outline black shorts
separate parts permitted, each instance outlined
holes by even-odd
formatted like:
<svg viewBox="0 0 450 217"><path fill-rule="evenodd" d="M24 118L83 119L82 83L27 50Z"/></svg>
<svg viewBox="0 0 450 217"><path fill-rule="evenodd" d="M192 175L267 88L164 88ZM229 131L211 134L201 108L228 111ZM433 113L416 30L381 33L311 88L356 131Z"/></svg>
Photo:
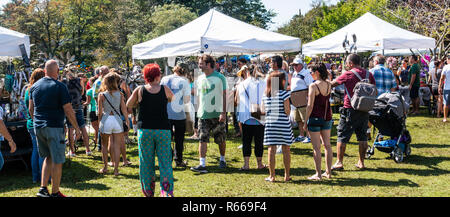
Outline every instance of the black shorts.
<svg viewBox="0 0 450 217"><path fill-rule="evenodd" d="M415 99L419 97L419 91L420 87L416 86L412 86L411 90L410 91L410 97L411 99Z"/></svg>
<svg viewBox="0 0 450 217"><path fill-rule="evenodd" d="M341 108L340 113L340 119L339 124L337 128L337 142L344 143L348 143L354 131L359 142L364 142L368 140L367 134L369 114L366 112L356 111L350 107L350 109L346 108Z"/></svg>
<svg viewBox="0 0 450 217"><path fill-rule="evenodd" d="M98 116L97 116L95 111L90 111L89 114L90 121L93 122L98 121Z"/></svg>

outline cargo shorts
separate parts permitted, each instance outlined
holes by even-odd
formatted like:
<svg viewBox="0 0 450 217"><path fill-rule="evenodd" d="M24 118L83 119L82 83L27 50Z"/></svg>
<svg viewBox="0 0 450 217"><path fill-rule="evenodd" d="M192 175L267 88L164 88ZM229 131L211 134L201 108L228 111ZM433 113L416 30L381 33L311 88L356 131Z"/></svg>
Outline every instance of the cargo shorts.
<svg viewBox="0 0 450 217"><path fill-rule="evenodd" d="M364 142L368 140L367 134L369 114L366 112L357 111L351 108L340 108L340 117L339 124L337 128L337 142L342 143L348 143L350 140L353 133L355 133L357 137L357 142Z"/></svg>
<svg viewBox="0 0 450 217"><path fill-rule="evenodd" d="M205 143L209 143L210 134L211 132L214 137L214 142L217 144L221 144L226 141L226 127L225 122L219 122L219 118L215 118L211 119L199 119L198 126L200 141L200 142Z"/></svg>

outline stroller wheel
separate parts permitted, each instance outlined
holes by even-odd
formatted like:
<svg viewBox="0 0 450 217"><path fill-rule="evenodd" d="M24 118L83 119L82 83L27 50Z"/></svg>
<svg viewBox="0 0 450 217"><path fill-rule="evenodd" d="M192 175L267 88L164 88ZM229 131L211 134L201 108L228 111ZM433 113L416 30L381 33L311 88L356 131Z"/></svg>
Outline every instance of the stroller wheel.
<svg viewBox="0 0 450 217"><path fill-rule="evenodd" d="M401 163L403 160L403 153L401 149L402 148L396 147L393 152L394 161L397 163Z"/></svg>

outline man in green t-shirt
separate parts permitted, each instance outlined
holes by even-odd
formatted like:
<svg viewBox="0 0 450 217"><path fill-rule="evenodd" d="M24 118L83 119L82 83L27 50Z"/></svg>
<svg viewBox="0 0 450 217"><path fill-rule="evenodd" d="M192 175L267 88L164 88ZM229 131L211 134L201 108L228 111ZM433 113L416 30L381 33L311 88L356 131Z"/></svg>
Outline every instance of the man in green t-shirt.
<svg viewBox="0 0 450 217"><path fill-rule="evenodd" d="M409 70L408 77L410 93L410 97L412 101L413 109L411 113L415 115L420 113L419 112L420 100L419 96L420 82L420 67L418 63L418 57L414 55L410 57L409 61L412 66L411 66Z"/></svg>
<svg viewBox="0 0 450 217"><path fill-rule="evenodd" d="M215 143L219 144L220 156L220 168L226 168L225 156L226 144L226 132L225 128L226 112L226 96L227 82L225 77L214 69L215 65L215 61L213 57L206 54L199 58L199 67L205 74L200 75L196 83L196 89L199 105L198 104L199 132L200 141L199 148L200 165L193 167L190 169L196 172L207 173L205 166L206 162L207 143L209 142L210 132L213 134Z"/></svg>

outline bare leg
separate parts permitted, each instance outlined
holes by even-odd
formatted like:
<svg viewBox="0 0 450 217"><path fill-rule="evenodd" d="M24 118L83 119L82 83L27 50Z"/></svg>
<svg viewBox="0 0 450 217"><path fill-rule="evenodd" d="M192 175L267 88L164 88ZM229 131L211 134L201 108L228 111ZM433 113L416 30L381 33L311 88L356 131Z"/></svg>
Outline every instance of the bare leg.
<svg viewBox="0 0 450 217"><path fill-rule="evenodd" d="M337 160L335 164L334 165L335 168L339 168L343 167L344 154L345 154L346 147L346 143L344 143L338 142L337 145Z"/></svg>
<svg viewBox="0 0 450 217"><path fill-rule="evenodd" d="M126 152L126 147L125 142L123 143L122 144L120 148L120 153L122 157L123 163L123 165L127 165L129 163L127 159ZM125 135L128 136L128 132L126 132Z"/></svg>
<svg viewBox="0 0 450 217"><path fill-rule="evenodd" d="M275 181L275 168L276 164L275 157L277 146L269 146L268 149L269 154L268 152L269 171L269 175L268 179L271 181Z"/></svg>
<svg viewBox="0 0 450 217"><path fill-rule="evenodd" d="M74 133L73 128L68 128L68 136L70 149L71 153L75 153L74 142L75 144Z"/></svg>
<svg viewBox="0 0 450 217"><path fill-rule="evenodd" d="M80 128L82 132L83 142L86 148L86 152L90 152L89 143L89 139L87 131L85 127L81 127L83 128Z"/></svg>
<svg viewBox="0 0 450 217"><path fill-rule="evenodd" d="M448 111L448 106L444 105L443 106L443 110L444 110L443 114L444 118L443 117L443 122L446 122L447 121Z"/></svg>
<svg viewBox="0 0 450 217"><path fill-rule="evenodd" d="M119 133L117 134L113 134L114 142L114 143L110 144L113 146L111 147L114 158L113 157L114 167L114 174L115 176L119 175L119 170L118 170L120 158L120 150L122 145L124 145L124 138L123 133Z"/></svg>
<svg viewBox="0 0 450 217"><path fill-rule="evenodd" d="M225 141L219 145L219 151L221 156L225 156L226 152L226 142Z"/></svg>
<svg viewBox="0 0 450 217"><path fill-rule="evenodd" d="M364 142L359 142L359 160L357 166L362 169L365 168L364 163L364 161L366 153L368 146L368 145L367 141L362 141Z"/></svg>
<svg viewBox="0 0 450 217"><path fill-rule="evenodd" d="M51 157L46 157L43 162L42 168L41 183L41 187L47 187L48 185L49 180L51 175L52 169L52 161Z"/></svg>
<svg viewBox="0 0 450 217"><path fill-rule="evenodd" d="M53 163L52 166L51 178L52 184L52 193L54 194L59 192L60 183L62 174L62 165L64 164L59 164Z"/></svg>
<svg viewBox="0 0 450 217"><path fill-rule="evenodd" d="M91 122L91 124L94 129L95 134L94 135L94 144L97 144L97 137L98 133L99 125L98 121L93 121L95 122Z"/></svg>
<svg viewBox="0 0 450 217"><path fill-rule="evenodd" d="M310 132L312 145L313 147L313 155L315 166L316 173L312 176L307 179L321 179L322 172L321 171L321 143L320 132Z"/></svg>
<svg viewBox="0 0 450 217"><path fill-rule="evenodd" d="M290 152L290 146L286 145L283 145L282 147L283 155L283 159L285 170L285 174L284 181L289 181L291 180L290 175L290 165L291 161Z"/></svg>
<svg viewBox="0 0 450 217"><path fill-rule="evenodd" d="M323 130L322 132L321 130L321 135L322 141L324 145L325 149L326 167L326 172L322 175L325 176L328 178L331 178L331 169L333 154L330 141L331 131L332 130Z"/></svg>
<svg viewBox="0 0 450 217"><path fill-rule="evenodd" d="M199 155L200 158L204 158L206 157L207 149L207 143L200 142L199 145L199 153L200 157Z"/></svg>
<svg viewBox="0 0 450 217"><path fill-rule="evenodd" d="M101 140L102 144L102 158L104 163L104 167L103 168L100 172L102 173L106 173L107 172L108 164L108 147L109 139L110 135L106 134L101 134L102 138Z"/></svg>

